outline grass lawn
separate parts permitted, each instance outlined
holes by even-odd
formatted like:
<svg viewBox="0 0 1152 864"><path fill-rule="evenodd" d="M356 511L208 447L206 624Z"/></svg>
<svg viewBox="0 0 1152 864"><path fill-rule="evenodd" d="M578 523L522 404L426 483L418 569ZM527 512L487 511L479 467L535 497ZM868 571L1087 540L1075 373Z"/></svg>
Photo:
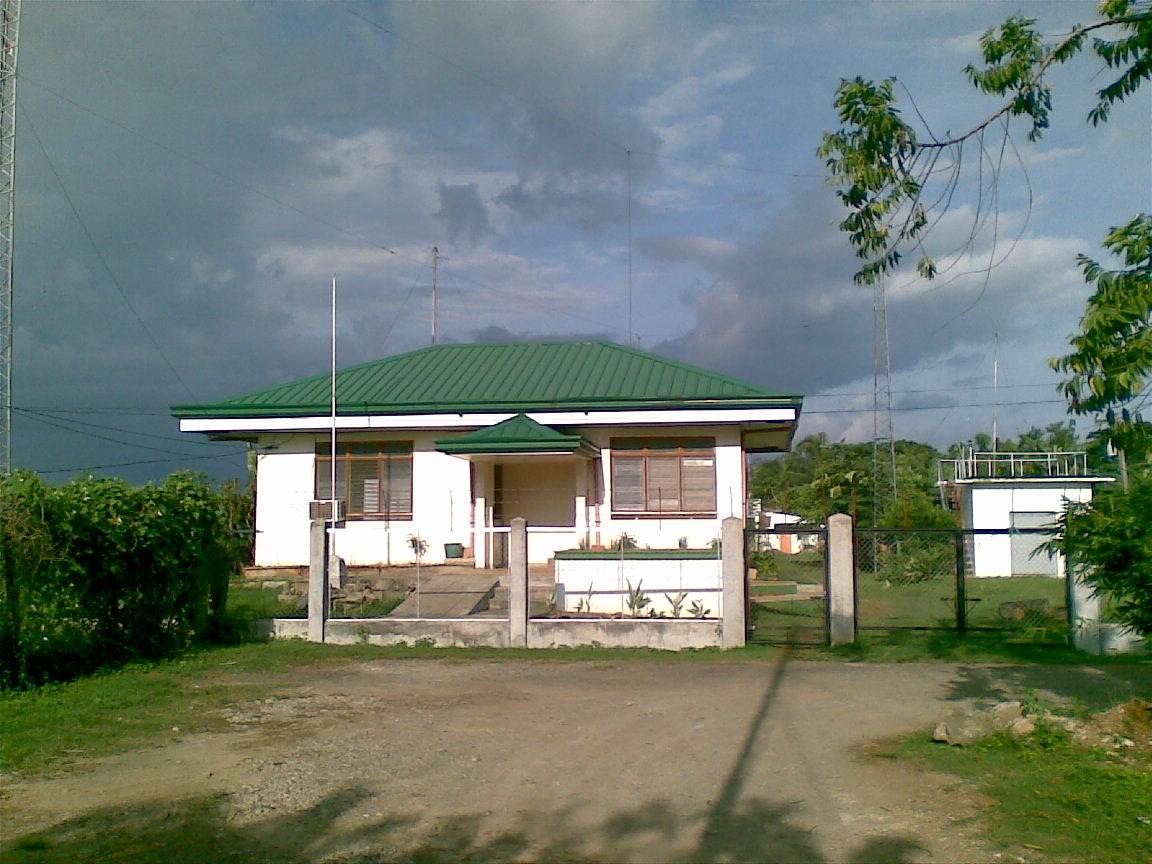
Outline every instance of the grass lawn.
<svg viewBox="0 0 1152 864"><path fill-rule="evenodd" d="M1112 864L1152 861L1152 753L1126 753L1123 759L1101 751L1085 751L1074 748L1064 730L1042 729L1028 739L1017 740L1003 733L977 745L960 748L926 742L924 738L900 746L896 752L971 781L990 801L980 819L994 845L1024 860Z"/></svg>
<svg viewBox="0 0 1152 864"><path fill-rule="evenodd" d="M990 627L1042 635L1041 631L1051 631L1049 635L1057 639L1065 638L1067 632L1064 581L1043 577L1016 577L1012 578L967 579L968 626L973 628ZM861 628L955 626L955 583L951 578L904 584L890 583L862 574L859 583L859 620Z"/></svg>

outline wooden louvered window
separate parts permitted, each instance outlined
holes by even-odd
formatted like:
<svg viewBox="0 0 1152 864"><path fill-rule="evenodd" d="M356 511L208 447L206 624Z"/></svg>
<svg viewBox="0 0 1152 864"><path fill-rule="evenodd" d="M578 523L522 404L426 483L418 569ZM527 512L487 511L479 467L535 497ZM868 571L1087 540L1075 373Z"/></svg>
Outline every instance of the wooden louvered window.
<svg viewBox="0 0 1152 864"><path fill-rule="evenodd" d="M615 515L685 515L689 516L714 515L716 510L715 445L712 438L620 438L611 440L612 460L612 510Z"/></svg>
<svg viewBox="0 0 1152 864"><path fill-rule="evenodd" d="M345 500L347 516L356 519L411 520L412 513L412 442L338 443L336 466L336 498ZM317 500L331 500L331 449L329 444L318 444L316 450L315 488Z"/></svg>

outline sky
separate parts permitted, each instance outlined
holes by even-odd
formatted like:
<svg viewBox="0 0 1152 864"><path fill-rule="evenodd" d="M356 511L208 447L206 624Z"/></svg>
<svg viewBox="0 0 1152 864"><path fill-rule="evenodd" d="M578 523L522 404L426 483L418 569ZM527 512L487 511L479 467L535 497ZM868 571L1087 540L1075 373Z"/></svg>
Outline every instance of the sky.
<svg viewBox="0 0 1152 864"><path fill-rule="evenodd" d="M806 398L798 434L866 442L876 433L873 291L852 283L857 262L837 224L843 214L816 151L823 132L837 128L832 96L841 78L897 76L906 117L922 116L936 134L968 128L997 107L963 79L983 30L1013 13L1032 15L1052 38L1094 17L1095 3L911 0L707 3L671 2L24 2L19 47L15 232L14 463L58 482L87 473L145 481L197 469L220 479L245 476L244 447L179 433L169 406L215 400L328 370L330 282L337 277L339 364L345 366L430 345L433 247L437 247L438 340L609 339ZM1100 67L1088 55L1053 73L1053 125L1036 145L1017 127L1002 159L997 141L962 165L962 185L933 237L946 276L928 284L905 270L886 281L894 436L944 446L994 428L1004 437L1066 417L1047 359L1064 352L1088 297L1075 255L1097 255L1107 229L1152 206L1152 95L1141 91L1095 130L1084 122ZM999 169L995 198L977 200L975 188ZM968 242L978 206L983 228Z"/></svg>

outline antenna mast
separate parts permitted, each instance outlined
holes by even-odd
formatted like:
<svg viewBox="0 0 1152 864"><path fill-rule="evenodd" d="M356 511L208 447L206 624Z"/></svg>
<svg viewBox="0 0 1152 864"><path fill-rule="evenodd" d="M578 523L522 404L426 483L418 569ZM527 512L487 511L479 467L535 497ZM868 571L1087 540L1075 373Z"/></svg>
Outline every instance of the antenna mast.
<svg viewBox="0 0 1152 864"><path fill-rule="evenodd" d="M438 246L433 246L433 257L432 287L431 302L431 346L437 346L437 285L438 263L439 257Z"/></svg>
<svg viewBox="0 0 1152 864"><path fill-rule="evenodd" d="M11 474L12 383L13 301L13 239L17 52L20 9L20 0L0 0L0 477Z"/></svg>

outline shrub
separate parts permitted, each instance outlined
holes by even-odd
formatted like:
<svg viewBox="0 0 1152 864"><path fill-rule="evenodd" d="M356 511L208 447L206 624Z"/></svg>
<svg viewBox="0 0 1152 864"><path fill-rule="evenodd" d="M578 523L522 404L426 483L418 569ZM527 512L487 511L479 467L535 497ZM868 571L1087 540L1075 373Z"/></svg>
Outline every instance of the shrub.
<svg viewBox="0 0 1152 864"><path fill-rule="evenodd" d="M153 660L176 655L195 639L215 636L223 617L229 575L247 553L237 531L248 517L247 500L231 489L217 490L198 475L175 474L161 485L131 486L121 480L84 478L60 487L48 487L32 474L19 473L0 482L0 540L3 544L0 585L6 613L0 623L0 681L7 687L68 678L135 659Z"/></svg>
<svg viewBox="0 0 1152 864"><path fill-rule="evenodd" d="M1152 510L1152 477L1146 474L1134 478L1127 493L1117 488L1100 492L1091 504L1073 505L1060 517L1059 538L1051 543L1064 553L1071 567L1081 568L1087 579L1101 593L1111 595L1114 600L1113 617L1144 635L1152 635L1152 521L1148 518Z"/></svg>

